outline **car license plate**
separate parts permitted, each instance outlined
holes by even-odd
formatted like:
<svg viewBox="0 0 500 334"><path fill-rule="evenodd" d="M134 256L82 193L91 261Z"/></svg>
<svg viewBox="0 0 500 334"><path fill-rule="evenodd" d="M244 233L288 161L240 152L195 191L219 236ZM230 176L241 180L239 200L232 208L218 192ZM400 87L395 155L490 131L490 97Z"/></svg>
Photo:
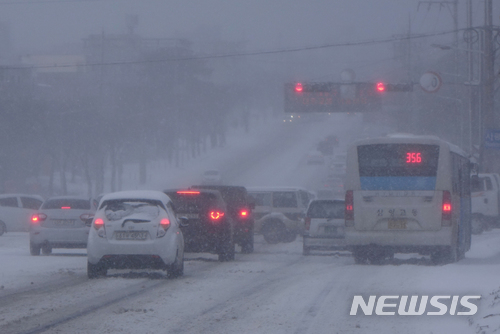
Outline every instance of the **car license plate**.
<svg viewBox="0 0 500 334"><path fill-rule="evenodd" d="M407 220L405 219L389 219L388 224L388 229L406 229L407 227Z"/></svg>
<svg viewBox="0 0 500 334"><path fill-rule="evenodd" d="M147 238L148 232L144 231L119 231L115 232L115 239L118 240L146 240Z"/></svg>
<svg viewBox="0 0 500 334"><path fill-rule="evenodd" d="M337 231L337 230L336 226L325 226L324 229L325 233L336 233Z"/></svg>
<svg viewBox="0 0 500 334"><path fill-rule="evenodd" d="M54 220L55 225L58 226L73 226L75 222L75 220Z"/></svg>

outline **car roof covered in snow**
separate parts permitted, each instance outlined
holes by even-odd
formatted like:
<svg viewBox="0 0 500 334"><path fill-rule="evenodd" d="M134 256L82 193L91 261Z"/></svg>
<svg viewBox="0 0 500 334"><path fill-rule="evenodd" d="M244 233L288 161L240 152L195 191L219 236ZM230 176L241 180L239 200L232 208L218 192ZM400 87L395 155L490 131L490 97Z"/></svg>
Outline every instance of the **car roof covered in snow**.
<svg viewBox="0 0 500 334"><path fill-rule="evenodd" d="M156 200L164 202L169 202L170 198L164 193L160 191L150 190L132 190L128 191L123 191L111 193L107 194L102 197L101 202L108 200L127 199L147 199Z"/></svg>
<svg viewBox="0 0 500 334"><path fill-rule="evenodd" d="M310 191L304 188L300 187L247 187L247 191L250 192L262 192L281 191L297 191L299 190L304 191L310 193Z"/></svg>

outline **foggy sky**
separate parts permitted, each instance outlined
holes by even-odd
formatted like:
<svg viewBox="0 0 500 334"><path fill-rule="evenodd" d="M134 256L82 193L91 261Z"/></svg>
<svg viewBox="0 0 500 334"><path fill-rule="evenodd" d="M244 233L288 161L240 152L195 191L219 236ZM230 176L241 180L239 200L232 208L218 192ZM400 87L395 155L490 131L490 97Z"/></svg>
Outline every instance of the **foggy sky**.
<svg viewBox="0 0 500 334"><path fill-rule="evenodd" d="M221 39L246 41L246 51L265 50L384 38L397 34L407 34L411 19L413 32L420 33L445 31L453 28L450 12L445 9L421 7L417 12L418 0L137 0L67 0L63 3L56 0L30 0L24 5L22 0L1 0L0 5L0 21L6 22L10 27L14 51L24 53L47 53L53 46L68 43L80 43L82 38L92 33L122 33L126 32L125 17L130 14L138 14L139 23L136 33L144 37L166 38L173 37L194 37L196 33L209 27L218 29ZM390 45L360 49L344 48L333 53L324 52L322 57L334 57L336 62L360 62L377 60L391 55ZM475 0L476 24L483 24L482 0ZM460 2L460 27L465 26L465 0ZM494 4L494 25L499 23L500 6Z"/></svg>

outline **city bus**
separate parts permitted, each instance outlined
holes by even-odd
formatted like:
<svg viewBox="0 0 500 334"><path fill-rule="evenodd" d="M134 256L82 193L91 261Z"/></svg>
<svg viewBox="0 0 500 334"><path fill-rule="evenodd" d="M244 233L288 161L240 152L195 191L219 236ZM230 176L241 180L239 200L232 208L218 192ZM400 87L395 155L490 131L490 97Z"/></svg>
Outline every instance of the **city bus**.
<svg viewBox="0 0 500 334"><path fill-rule="evenodd" d="M402 134L394 134L386 137L367 139L354 143L347 152L347 171L345 185L345 232L346 242L352 251L356 263L379 263L393 257L395 253L417 253L429 256L434 263L449 263L459 261L471 247L471 210L470 179L471 163L466 153L456 146L433 136L421 136Z"/></svg>

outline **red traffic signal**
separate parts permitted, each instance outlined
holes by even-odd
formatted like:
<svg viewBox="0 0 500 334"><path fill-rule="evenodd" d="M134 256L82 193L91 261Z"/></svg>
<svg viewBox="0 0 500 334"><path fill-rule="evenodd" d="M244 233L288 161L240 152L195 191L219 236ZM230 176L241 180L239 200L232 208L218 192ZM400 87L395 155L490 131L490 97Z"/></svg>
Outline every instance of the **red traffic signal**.
<svg viewBox="0 0 500 334"><path fill-rule="evenodd" d="M379 82L375 84L375 89L378 93L393 92L409 92L413 91L413 83L406 83L394 84L388 83L388 84L381 82Z"/></svg>
<svg viewBox="0 0 500 334"><path fill-rule="evenodd" d="M376 84L376 89L377 91L382 93L383 92L386 90L386 85L382 82L380 82Z"/></svg>
<svg viewBox="0 0 500 334"><path fill-rule="evenodd" d="M301 83L296 83L295 87L295 91L299 93L303 91L303 87Z"/></svg>

